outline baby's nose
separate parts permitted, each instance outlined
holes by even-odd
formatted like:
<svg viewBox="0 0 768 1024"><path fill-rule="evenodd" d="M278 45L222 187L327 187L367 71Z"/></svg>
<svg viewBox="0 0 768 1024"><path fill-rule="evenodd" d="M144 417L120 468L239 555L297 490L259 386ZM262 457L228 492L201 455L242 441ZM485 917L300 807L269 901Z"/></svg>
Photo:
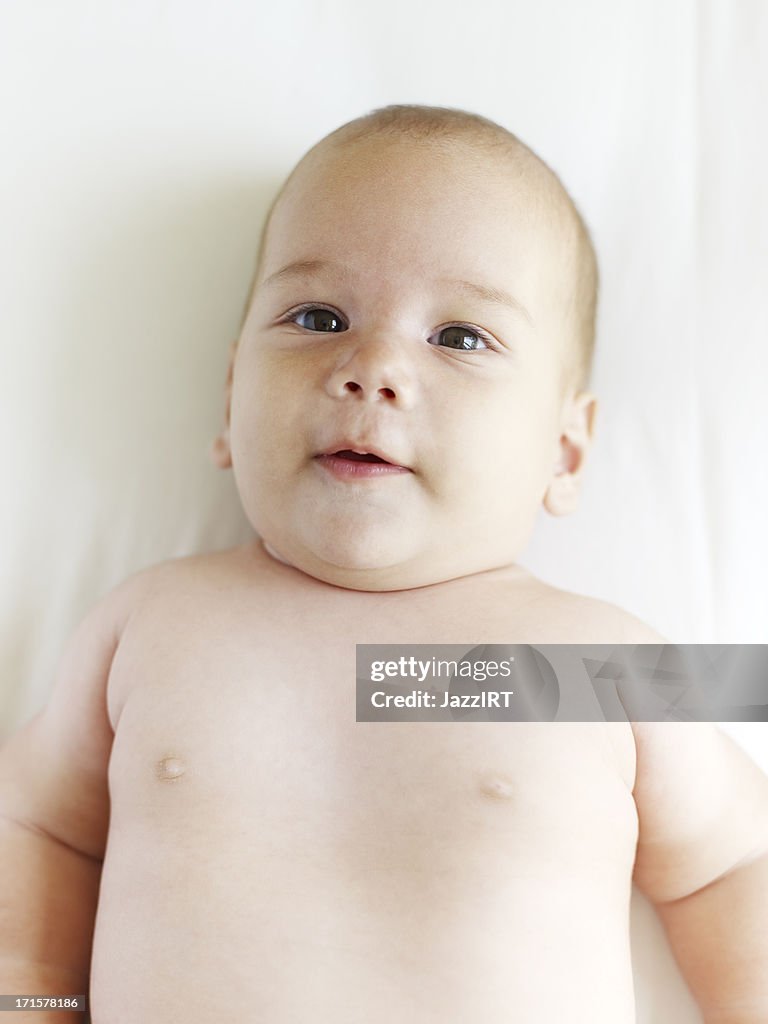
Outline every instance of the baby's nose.
<svg viewBox="0 0 768 1024"><path fill-rule="evenodd" d="M385 401L409 408L414 403L416 390L415 370L403 347L395 344L377 344L372 342L359 345L352 354L332 371L327 383L327 391L335 398L354 396L355 400L371 402Z"/></svg>

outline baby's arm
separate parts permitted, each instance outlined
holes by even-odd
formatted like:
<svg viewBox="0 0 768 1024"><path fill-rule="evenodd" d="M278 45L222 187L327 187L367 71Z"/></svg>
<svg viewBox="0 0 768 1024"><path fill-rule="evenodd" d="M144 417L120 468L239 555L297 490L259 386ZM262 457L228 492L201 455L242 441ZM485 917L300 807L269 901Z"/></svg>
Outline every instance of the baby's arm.
<svg viewBox="0 0 768 1024"><path fill-rule="evenodd" d="M87 995L92 937L109 817L107 770L113 736L106 707L106 682L119 637L141 584L142 574L136 574L101 600L83 620L64 650L49 703L0 748L0 994ZM82 1019L82 1013L32 1011L15 1015L14 1021L57 1022Z"/></svg>
<svg viewBox="0 0 768 1024"><path fill-rule="evenodd" d="M634 791L640 830L634 873L635 884L654 904L669 937L674 954L708 1024L766 1024L768 1020L768 778L730 738L714 725L695 723L632 723L637 749L637 773Z"/></svg>

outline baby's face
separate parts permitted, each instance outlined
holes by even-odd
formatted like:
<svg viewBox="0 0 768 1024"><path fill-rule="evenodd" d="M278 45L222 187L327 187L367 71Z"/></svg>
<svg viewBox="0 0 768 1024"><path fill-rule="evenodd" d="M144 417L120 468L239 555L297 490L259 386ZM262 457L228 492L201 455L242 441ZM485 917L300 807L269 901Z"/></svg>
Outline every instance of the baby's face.
<svg viewBox="0 0 768 1024"><path fill-rule="evenodd" d="M278 557L321 580L352 589L381 591L422 586L511 564L527 542L542 501L554 512L568 511L585 443L584 406L578 411L563 387L565 291L558 280L557 234L536 212L535 196L514 186L492 159L462 145L451 151L400 141L376 140L314 153L299 169L274 211L254 299L237 346L233 370L229 446L239 494L254 529ZM374 450L404 469L360 476L345 461L319 456L342 449Z"/></svg>

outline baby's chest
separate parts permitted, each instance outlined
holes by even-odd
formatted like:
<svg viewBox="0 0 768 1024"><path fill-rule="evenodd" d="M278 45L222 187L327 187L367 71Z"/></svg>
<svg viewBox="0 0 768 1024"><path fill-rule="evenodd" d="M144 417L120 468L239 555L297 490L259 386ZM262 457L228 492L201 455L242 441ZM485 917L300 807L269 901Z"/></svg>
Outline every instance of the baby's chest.
<svg viewBox="0 0 768 1024"><path fill-rule="evenodd" d="M311 847L314 858L331 863L414 863L414 856L451 872L462 857L478 863L502 850L522 865L543 859L615 863L617 853L628 856L637 829L631 793L617 766L616 748L602 723L418 722L356 723L354 645L319 648L261 643L246 637L218 642L210 636L206 643L152 645L117 666L113 684L122 695L110 768L113 823L159 837L171 830L180 840L204 837L212 843L238 835L245 846L277 859ZM130 682L118 675L130 669Z"/></svg>

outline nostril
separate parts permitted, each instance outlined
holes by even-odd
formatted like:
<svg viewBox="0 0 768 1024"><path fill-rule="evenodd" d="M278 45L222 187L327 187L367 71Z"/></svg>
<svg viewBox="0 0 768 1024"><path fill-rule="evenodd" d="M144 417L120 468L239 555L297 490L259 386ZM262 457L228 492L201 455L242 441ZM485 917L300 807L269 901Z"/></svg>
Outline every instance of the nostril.
<svg viewBox="0 0 768 1024"><path fill-rule="evenodd" d="M393 389L387 386L377 388L378 393L387 398L395 398L395 393ZM361 385L354 381L347 381L343 387L353 393L361 390Z"/></svg>

